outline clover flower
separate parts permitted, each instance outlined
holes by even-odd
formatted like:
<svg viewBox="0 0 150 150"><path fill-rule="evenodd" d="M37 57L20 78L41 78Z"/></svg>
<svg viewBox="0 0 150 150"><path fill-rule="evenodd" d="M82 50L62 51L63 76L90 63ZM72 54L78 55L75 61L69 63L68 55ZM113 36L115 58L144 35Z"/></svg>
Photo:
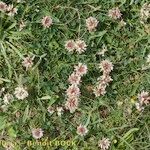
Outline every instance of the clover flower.
<svg viewBox="0 0 150 150"><path fill-rule="evenodd" d="M141 22L142 23L146 22L149 17L150 19L150 3L145 3L141 8L140 12L140 16Z"/></svg>
<svg viewBox="0 0 150 150"><path fill-rule="evenodd" d="M88 69L87 66L87 65L81 63L77 63L79 64L73 67L76 69L74 69L76 73L77 74L81 76L85 75L86 74Z"/></svg>
<svg viewBox="0 0 150 150"><path fill-rule="evenodd" d="M53 23L52 18L50 16L47 16L43 17L42 21L41 21L43 26L46 28L49 28Z"/></svg>
<svg viewBox="0 0 150 150"><path fill-rule="evenodd" d="M78 97L80 94L80 90L77 85L73 85L75 84L71 85L70 85L66 92L68 97L74 97L72 96Z"/></svg>
<svg viewBox="0 0 150 150"><path fill-rule="evenodd" d="M5 12L6 12L7 8L7 4L1 1L0 4L0 11Z"/></svg>
<svg viewBox="0 0 150 150"><path fill-rule="evenodd" d="M88 130L86 126L80 124L77 128L77 134L81 136L85 136L88 132Z"/></svg>
<svg viewBox="0 0 150 150"><path fill-rule="evenodd" d="M101 70L102 71L107 74L109 74L113 69L113 64L108 60L104 60L100 63L99 67Z"/></svg>
<svg viewBox="0 0 150 150"><path fill-rule="evenodd" d="M65 104L66 109L67 109L71 112L69 113L74 113L75 111L78 107L78 98L76 97L72 97L68 98Z"/></svg>
<svg viewBox="0 0 150 150"><path fill-rule="evenodd" d="M26 56L23 60L22 64L26 69L27 70L33 66L33 57L32 59L29 55L27 58Z"/></svg>
<svg viewBox="0 0 150 150"><path fill-rule="evenodd" d="M14 94L18 100L19 99L22 100L28 97L29 94L28 93L26 89L22 87L16 87L15 90Z"/></svg>
<svg viewBox="0 0 150 150"><path fill-rule="evenodd" d="M84 52L85 52L87 46L85 42L82 40L79 39L75 41L76 45L76 52L78 52L80 54Z"/></svg>
<svg viewBox="0 0 150 150"><path fill-rule="evenodd" d="M67 42L66 40L65 47L69 52L73 52L76 48L76 44L74 40L68 40Z"/></svg>
<svg viewBox="0 0 150 150"><path fill-rule="evenodd" d="M109 139L108 138L104 138L101 140L100 139L98 143L98 147L99 147L103 150L108 150L110 146L111 143Z"/></svg>
<svg viewBox="0 0 150 150"><path fill-rule="evenodd" d="M44 131L40 128L35 128L37 129L32 129L32 134L33 138L37 139L41 139L39 138L43 137L43 133Z"/></svg>
<svg viewBox="0 0 150 150"><path fill-rule="evenodd" d="M86 26L89 31L90 32L95 31L98 24L99 23L97 19L93 17L90 17L86 19Z"/></svg>
<svg viewBox="0 0 150 150"><path fill-rule="evenodd" d="M9 5L7 7L8 16L15 16L13 15L17 14L18 9L13 6L13 4Z"/></svg>
<svg viewBox="0 0 150 150"><path fill-rule="evenodd" d="M117 7L110 9L108 12L108 16L115 20L120 19L122 15L118 7Z"/></svg>
<svg viewBox="0 0 150 150"><path fill-rule="evenodd" d="M12 99L13 99L13 95L8 93L6 94L5 94L3 98L4 102L5 105L9 104Z"/></svg>
<svg viewBox="0 0 150 150"><path fill-rule="evenodd" d="M76 84L76 85L80 84L81 80L81 76L75 72L73 72L69 77L68 82L71 84Z"/></svg>

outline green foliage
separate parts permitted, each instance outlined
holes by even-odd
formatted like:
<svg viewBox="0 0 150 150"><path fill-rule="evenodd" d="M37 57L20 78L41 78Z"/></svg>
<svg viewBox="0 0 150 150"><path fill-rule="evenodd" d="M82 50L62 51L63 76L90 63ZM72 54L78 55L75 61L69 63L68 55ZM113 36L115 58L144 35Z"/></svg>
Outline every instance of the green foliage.
<svg viewBox="0 0 150 150"><path fill-rule="evenodd" d="M26 142L32 139L31 128L41 127L44 131L44 140L47 136L49 140L69 140L67 139L75 140L77 145L72 147L56 147L60 150L68 150L69 148L73 150L98 150L98 141L104 137L110 138L111 143L110 150L150 150L150 133L149 128L150 124L149 117L150 113L148 105L141 114L136 110L134 105L131 101L133 98L135 103L137 95L143 90L149 91L150 79L150 74L149 70L142 70L142 65L146 64L146 58L149 53L150 45L150 33L149 24L144 25L140 23L140 10L142 5L149 1L141 0L75 0L32 0L19 3L14 0L13 1L7 0L6 4L13 3L18 9L18 13L14 17L10 17L0 11L0 88L5 87L7 92L13 94L16 87L20 84L27 86L29 97L25 100L15 100L7 106L5 111L0 110L0 128L1 136L5 139L17 142L16 149L54 150L56 148L47 148L37 145L33 148L27 146ZM47 111L47 106L64 106L66 98L66 90L69 85L67 81L69 76L73 72L73 68L79 61L88 65L88 74L82 78L81 93L79 109L72 115L67 110L63 113L62 117L58 117L56 113L50 115ZM114 69L111 74L113 81L107 89L107 94L96 99L94 95L87 90L87 86L92 86L96 83L97 79L101 74L98 65L103 59L109 59L114 65ZM88 46L86 52L80 55L67 52L64 46L66 40L82 38ZM115 21L108 17L108 10L118 6L123 14L122 18L126 22L126 26L121 27L119 21ZM99 20L99 24L95 32L89 33L86 28L84 20L90 16L94 16ZM34 64L31 70L26 71L22 66L22 62L24 57L29 55L34 57ZM76 129L80 123L86 124L89 130L88 134L84 137L77 136ZM42 27L41 20L45 15L52 16L54 23L50 28L46 29ZM104 44L108 50L103 58L97 54ZM19 24L22 20L27 23L23 30L19 31ZM1 95L0 105L3 106L3 100ZM16 112L20 112L20 116L16 117ZM122 105L118 105L121 101Z"/></svg>

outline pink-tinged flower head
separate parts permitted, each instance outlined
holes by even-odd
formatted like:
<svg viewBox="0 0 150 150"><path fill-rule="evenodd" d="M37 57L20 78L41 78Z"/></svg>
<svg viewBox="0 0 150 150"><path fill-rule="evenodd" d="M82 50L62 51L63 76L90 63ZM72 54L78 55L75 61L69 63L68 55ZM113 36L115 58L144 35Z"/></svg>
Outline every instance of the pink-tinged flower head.
<svg viewBox="0 0 150 150"><path fill-rule="evenodd" d="M111 143L109 139L108 138L104 138L101 140L99 140L98 145L102 150L108 150L110 146Z"/></svg>
<svg viewBox="0 0 150 150"><path fill-rule="evenodd" d="M87 65L80 63L78 65L74 67L75 69L76 74L80 75L81 76L85 75L86 74L88 69L87 66Z"/></svg>
<svg viewBox="0 0 150 150"><path fill-rule="evenodd" d="M86 126L80 124L77 128L77 134L81 136L85 136L88 132L88 128L87 130Z"/></svg>
<svg viewBox="0 0 150 150"><path fill-rule="evenodd" d="M33 66L33 58L32 58L28 56L29 57L25 57L22 63L22 64L26 69L27 70Z"/></svg>
<svg viewBox="0 0 150 150"><path fill-rule="evenodd" d="M32 129L32 134L33 138L37 139L41 139L39 138L43 137L43 130L40 128L35 128L37 129Z"/></svg>
<svg viewBox="0 0 150 150"><path fill-rule="evenodd" d="M150 103L150 97L148 92L143 91L139 94L138 95L139 102L141 105L146 104L146 105Z"/></svg>
<svg viewBox="0 0 150 150"><path fill-rule="evenodd" d="M102 95L105 95L106 93L106 85L104 84L100 84L98 85L93 89L93 93L94 93L96 97L98 97Z"/></svg>
<svg viewBox="0 0 150 150"><path fill-rule="evenodd" d="M75 44L76 42L76 50L79 54L83 53L86 49L87 45L86 44L83 40L76 40Z"/></svg>
<svg viewBox="0 0 150 150"><path fill-rule="evenodd" d="M18 9L13 6L13 4L7 6L8 16L15 16L13 15L17 14Z"/></svg>
<svg viewBox="0 0 150 150"><path fill-rule="evenodd" d="M5 12L7 10L7 6L6 3L2 2L0 2L0 11Z"/></svg>
<svg viewBox="0 0 150 150"><path fill-rule="evenodd" d="M115 20L119 19L119 17L120 19L122 15L118 7L112 9L110 9L108 13L108 16Z"/></svg>
<svg viewBox="0 0 150 150"><path fill-rule="evenodd" d="M14 95L16 96L17 100L18 99L22 100L28 97L28 93L25 88L21 87L18 87L16 88L15 89Z"/></svg>
<svg viewBox="0 0 150 150"><path fill-rule="evenodd" d="M110 82L114 80L111 78L112 77L107 74L103 74L100 79L98 79L101 84L106 84L106 85Z"/></svg>
<svg viewBox="0 0 150 150"><path fill-rule="evenodd" d="M98 22L96 18L92 17L90 17L86 19L86 24L87 28L89 31L90 32L94 31L96 28L99 22Z"/></svg>
<svg viewBox="0 0 150 150"><path fill-rule="evenodd" d="M80 90L77 85L73 85L75 84L71 85L70 85L66 92L68 97L78 97L80 94Z"/></svg>
<svg viewBox="0 0 150 150"><path fill-rule="evenodd" d="M76 84L76 85L80 84L81 78L81 76L75 72L73 72L69 77L68 82L71 84Z"/></svg>
<svg viewBox="0 0 150 150"><path fill-rule="evenodd" d="M102 71L106 74L108 74L113 70L113 66L112 62L111 62L108 60L104 60L100 63L100 67L101 71Z"/></svg>
<svg viewBox="0 0 150 150"><path fill-rule="evenodd" d="M78 107L78 98L76 97L72 97L68 98L65 104L66 109L67 109L71 112L69 113L74 113L75 111Z"/></svg>
<svg viewBox="0 0 150 150"><path fill-rule="evenodd" d="M46 28L48 28L53 24L52 19L50 16L46 16L44 17L43 17L42 21L42 25Z"/></svg>
<svg viewBox="0 0 150 150"><path fill-rule="evenodd" d="M65 47L69 52L73 52L76 48L76 42L75 44L74 40L68 40L67 42L66 40Z"/></svg>

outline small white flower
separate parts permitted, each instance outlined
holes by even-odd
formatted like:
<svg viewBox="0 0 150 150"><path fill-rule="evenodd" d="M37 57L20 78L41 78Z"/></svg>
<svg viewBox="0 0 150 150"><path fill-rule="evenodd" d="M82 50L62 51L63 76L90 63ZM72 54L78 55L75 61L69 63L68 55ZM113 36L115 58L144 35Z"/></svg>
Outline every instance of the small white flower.
<svg viewBox="0 0 150 150"><path fill-rule="evenodd" d="M80 63L77 64L79 65L74 66L74 70L76 73L77 74L80 76L82 76L86 74L88 70L87 65Z"/></svg>
<svg viewBox="0 0 150 150"><path fill-rule="evenodd" d="M69 40L65 42L65 47L68 51L69 52L73 52L76 48L76 44L74 40Z"/></svg>
<svg viewBox="0 0 150 150"><path fill-rule="evenodd" d="M148 18L150 18L150 3L145 3L142 7L140 13L141 23L145 23L143 22L147 21Z"/></svg>
<svg viewBox="0 0 150 150"><path fill-rule="evenodd" d="M138 102L136 103L135 104L136 109L140 112L144 110L144 107Z"/></svg>
<svg viewBox="0 0 150 150"><path fill-rule="evenodd" d="M43 17L41 22L43 26L43 27L48 28L53 24L53 21L51 17L50 16L47 16Z"/></svg>
<svg viewBox="0 0 150 150"><path fill-rule="evenodd" d="M99 22L96 18L92 17L90 17L86 19L86 24L87 28L89 31L90 32L95 31L97 26Z"/></svg>
<svg viewBox="0 0 150 150"><path fill-rule="evenodd" d="M0 11L5 12L7 10L7 6L6 3L0 1Z"/></svg>
<svg viewBox="0 0 150 150"><path fill-rule="evenodd" d="M62 107L58 107L56 108L57 112L57 115L60 116L62 115L63 111L64 111Z"/></svg>
<svg viewBox="0 0 150 150"><path fill-rule="evenodd" d="M18 9L13 6L13 4L7 6L8 16L15 16L13 15L17 14Z"/></svg>
<svg viewBox="0 0 150 150"><path fill-rule="evenodd" d="M47 109L50 114L53 114L54 112L54 108L51 106L50 105Z"/></svg>
<svg viewBox="0 0 150 150"><path fill-rule="evenodd" d="M32 59L29 55L28 57L25 57L22 63L22 64L26 69L27 70L33 66L33 58L34 60L33 56Z"/></svg>
<svg viewBox="0 0 150 150"><path fill-rule="evenodd" d="M16 89L15 87L15 91L14 94L16 97L17 98L21 100L22 100L28 97L28 93L25 88L21 87L17 87Z"/></svg>
<svg viewBox="0 0 150 150"><path fill-rule="evenodd" d="M86 126L80 124L77 128L77 134L81 136L85 136L88 132L88 130Z"/></svg>
<svg viewBox="0 0 150 150"><path fill-rule="evenodd" d="M4 102L5 105L9 104L12 99L13 99L13 95L8 93L6 94L5 94L3 98Z"/></svg>
<svg viewBox="0 0 150 150"><path fill-rule="evenodd" d="M32 129L32 136L36 139L41 139L39 138L43 137L43 133L44 131L40 128L35 128L37 129Z"/></svg>
<svg viewBox="0 0 150 150"><path fill-rule="evenodd" d="M147 63L150 63L150 54L148 54L147 59Z"/></svg>
<svg viewBox="0 0 150 150"><path fill-rule="evenodd" d="M111 143L109 139L108 138L104 138L98 142L98 146L103 150L108 150L110 146Z"/></svg>
<svg viewBox="0 0 150 150"><path fill-rule="evenodd" d="M79 54L83 53L86 49L87 45L86 44L83 40L78 40L80 39L76 40L75 44L76 42L76 50Z"/></svg>

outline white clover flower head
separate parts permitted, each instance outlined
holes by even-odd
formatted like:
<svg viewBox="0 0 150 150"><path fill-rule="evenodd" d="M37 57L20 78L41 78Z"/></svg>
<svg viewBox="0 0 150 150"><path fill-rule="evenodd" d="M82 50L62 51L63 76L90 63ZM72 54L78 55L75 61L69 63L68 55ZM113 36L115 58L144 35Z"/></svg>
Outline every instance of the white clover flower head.
<svg viewBox="0 0 150 150"><path fill-rule="evenodd" d="M81 76L75 72L74 72L69 76L68 81L71 85L72 84L79 85L81 81Z"/></svg>
<svg viewBox="0 0 150 150"><path fill-rule="evenodd" d="M120 19L122 15L118 7L117 7L110 9L108 12L108 16L115 20Z"/></svg>
<svg viewBox="0 0 150 150"><path fill-rule="evenodd" d="M50 105L47 109L50 114L53 114L55 111L53 107L51 106Z"/></svg>
<svg viewBox="0 0 150 150"><path fill-rule="evenodd" d="M69 113L74 113L75 111L78 107L78 98L76 97L69 97L66 102L65 104L65 108L69 110L71 112Z"/></svg>
<svg viewBox="0 0 150 150"><path fill-rule="evenodd" d="M3 98L4 102L5 105L9 104L12 99L13 99L13 95L8 93L6 94L5 94Z"/></svg>
<svg viewBox="0 0 150 150"><path fill-rule="evenodd" d="M86 19L86 26L89 31L90 32L95 31L97 26L99 22L96 18L92 17L90 17Z"/></svg>
<svg viewBox="0 0 150 150"><path fill-rule="evenodd" d="M79 39L75 41L76 45L76 52L78 52L80 54L84 52L85 52L85 51L87 47L86 43L85 42L85 41Z"/></svg>
<svg viewBox="0 0 150 150"><path fill-rule="evenodd" d="M29 94L28 93L26 89L27 88L25 88L21 86L17 87L16 86L14 94L17 99L22 100L28 97Z"/></svg>
<svg viewBox="0 0 150 150"><path fill-rule="evenodd" d="M148 21L147 20L149 17L150 19L150 3L145 3L141 8L140 13L140 17L142 22Z"/></svg>
<svg viewBox="0 0 150 150"><path fill-rule="evenodd" d="M77 63L79 64L73 67L76 69L74 69L76 73L77 74L81 76L85 75L85 73L86 75L88 70L87 65L81 63Z"/></svg>
<svg viewBox="0 0 150 150"><path fill-rule="evenodd" d="M67 96L70 97L79 97L80 93L80 88L79 90L78 86L73 84L74 85L70 85L66 92Z"/></svg>
<svg viewBox="0 0 150 150"><path fill-rule="evenodd" d="M15 16L13 15L17 14L18 9L13 6L13 4L9 5L7 7L8 16Z"/></svg>
<svg viewBox="0 0 150 150"><path fill-rule="evenodd" d="M57 112L57 114L60 118L64 110L63 107L58 107L56 108Z"/></svg>
<svg viewBox="0 0 150 150"><path fill-rule="evenodd" d="M43 17L42 22L41 20L43 27L48 28L53 24L52 18L50 16L47 16Z"/></svg>
<svg viewBox="0 0 150 150"><path fill-rule="evenodd" d="M76 44L74 40L69 40L65 42L65 49L69 50L67 51L69 52L73 52L76 48Z"/></svg>
<svg viewBox="0 0 150 150"><path fill-rule="evenodd" d="M113 80L110 75L106 74L103 74L99 79L98 77L98 82L99 80L100 84L104 84L105 85L106 84L107 86L109 82L110 84L111 80L112 82Z"/></svg>
<svg viewBox="0 0 150 150"><path fill-rule="evenodd" d="M148 105L150 103L150 99L149 92L145 91L147 92L143 91L139 94L138 95L138 99L140 104L143 105L143 104Z"/></svg>
<svg viewBox="0 0 150 150"><path fill-rule="evenodd" d="M7 4L1 1L0 2L0 11L5 12L7 11Z"/></svg>
<svg viewBox="0 0 150 150"><path fill-rule="evenodd" d="M111 62L108 60L103 60L100 64L99 66L101 70L102 71L106 74L108 74L113 70L113 66L112 62Z"/></svg>
<svg viewBox="0 0 150 150"><path fill-rule="evenodd" d="M24 68L25 66L26 70L27 70L33 66L33 58L32 58L29 56L24 58L22 64Z"/></svg>
<svg viewBox="0 0 150 150"><path fill-rule="evenodd" d="M43 133L44 131L40 128L35 128L33 129L32 130L32 134L33 138L37 139L41 139L39 138L43 137Z"/></svg>
<svg viewBox="0 0 150 150"><path fill-rule="evenodd" d="M77 127L77 134L81 136L85 136L88 132L88 131L87 127L81 124Z"/></svg>
<svg viewBox="0 0 150 150"><path fill-rule="evenodd" d="M148 54L147 59L147 63L150 63L150 54Z"/></svg>
<svg viewBox="0 0 150 150"><path fill-rule="evenodd" d="M99 140L98 145L102 150L108 150L110 146L111 143L109 139L108 138L104 138L101 140Z"/></svg>
<svg viewBox="0 0 150 150"><path fill-rule="evenodd" d="M140 112L144 110L144 107L138 102L136 103L135 104L136 109Z"/></svg>
<svg viewBox="0 0 150 150"><path fill-rule="evenodd" d="M93 89L93 93L94 93L96 97L98 97L102 95L105 95L106 93L106 85L104 84L100 84L98 85Z"/></svg>

